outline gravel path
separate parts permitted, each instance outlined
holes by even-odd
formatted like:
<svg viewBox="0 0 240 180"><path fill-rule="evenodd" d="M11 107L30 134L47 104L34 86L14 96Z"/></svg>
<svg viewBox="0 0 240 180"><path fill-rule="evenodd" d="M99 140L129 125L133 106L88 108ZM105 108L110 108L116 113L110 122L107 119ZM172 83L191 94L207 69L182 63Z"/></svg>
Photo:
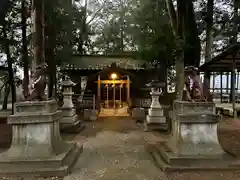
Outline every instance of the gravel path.
<svg viewBox="0 0 240 180"><path fill-rule="evenodd" d="M84 145L84 150L75 166L72 174L64 178L64 180L165 180L164 176L155 166L151 160L145 148L145 144L144 135L141 131L134 131L127 133L121 133L114 131L101 131L94 137L88 138Z"/></svg>

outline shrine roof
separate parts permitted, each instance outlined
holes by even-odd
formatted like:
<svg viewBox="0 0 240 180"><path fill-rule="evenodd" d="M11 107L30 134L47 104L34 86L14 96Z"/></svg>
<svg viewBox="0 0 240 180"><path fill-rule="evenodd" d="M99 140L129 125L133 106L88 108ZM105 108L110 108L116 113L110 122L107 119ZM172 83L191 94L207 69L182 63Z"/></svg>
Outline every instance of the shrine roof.
<svg viewBox="0 0 240 180"><path fill-rule="evenodd" d="M240 70L240 43L235 43L237 44L232 45L227 48L221 53L213 58L212 59L211 61L205 63L201 66L199 67L200 71L220 72L225 72L232 71L232 67L234 55L236 54L235 59L236 65L236 69Z"/></svg>
<svg viewBox="0 0 240 180"><path fill-rule="evenodd" d="M117 67L128 70L136 70L145 69L143 65L147 63L147 61L134 58L133 56L121 55L73 55L72 58L65 62L61 69L64 70L102 70L106 68L111 67L112 64L116 64Z"/></svg>

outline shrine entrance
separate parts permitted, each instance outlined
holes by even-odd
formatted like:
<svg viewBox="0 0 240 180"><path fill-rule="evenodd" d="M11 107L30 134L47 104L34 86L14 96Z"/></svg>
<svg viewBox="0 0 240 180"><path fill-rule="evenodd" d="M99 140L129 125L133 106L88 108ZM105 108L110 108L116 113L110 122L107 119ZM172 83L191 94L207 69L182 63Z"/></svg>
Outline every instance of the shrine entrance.
<svg viewBox="0 0 240 180"><path fill-rule="evenodd" d="M100 116L128 116L128 108L130 97L130 80L129 76L126 76L120 79L119 77L120 76L115 73L111 73L110 78L107 80L101 80L100 74L98 77L98 100L100 103Z"/></svg>

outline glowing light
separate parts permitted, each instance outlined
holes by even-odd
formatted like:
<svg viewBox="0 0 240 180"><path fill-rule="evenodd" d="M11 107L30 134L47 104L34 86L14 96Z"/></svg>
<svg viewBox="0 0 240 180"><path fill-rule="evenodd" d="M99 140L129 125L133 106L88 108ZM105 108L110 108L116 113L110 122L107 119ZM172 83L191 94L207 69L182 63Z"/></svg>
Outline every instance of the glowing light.
<svg viewBox="0 0 240 180"><path fill-rule="evenodd" d="M111 77L113 80L117 79L117 74L116 73L112 73L111 76Z"/></svg>

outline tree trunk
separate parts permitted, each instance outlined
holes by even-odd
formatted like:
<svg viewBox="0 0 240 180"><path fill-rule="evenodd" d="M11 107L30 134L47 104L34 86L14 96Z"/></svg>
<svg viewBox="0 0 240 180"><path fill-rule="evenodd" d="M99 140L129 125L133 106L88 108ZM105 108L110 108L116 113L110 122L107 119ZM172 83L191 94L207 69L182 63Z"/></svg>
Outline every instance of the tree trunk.
<svg viewBox="0 0 240 180"><path fill-rule="evenodd" d="M190 65L194 66L199 67L200 63L200 54L201 52L200 39L198 35L197 24L196 22L194 9L192 0L185 0L183 4L183 7L184 9L182 13L184 18L183 32L184 36L184 44L185 42L184 51L184 60L185 66L189 66Z"/></svg>
<svg viewBox="0 0 240 180"><path fill-rule="evenodd" d="M54 77L56 73L55 58L54 53L54 49L56 45L55 43L55 39L56 37L53 29L53 25L51 23L47 23L46 33L47 37L46 44L46 61L48 65L48 97L50 100L53 96L53 88L55 83L55 79Z"/></svg>
<svg viewBox="0 0 240 180"><path fill-rule="evenodd" d="M206 21L207 28L206 29L206 38L205 55L205 62L207 62L211 61L211 52L213 39L212 36L213 19L213 0L208 0L207 7L207 16L205 21Z"/></svg>
<svg viewBox="0 0 240 180"><path fill-rule="evenodd" d="M176 75L177 73L176 80L177 78L176 85L176 95L177 95L176 99L182 100L183 96L184 80L184 38L183 34L184 20L184 6L185 8L184 0L178 0L177 3L178 18L177 25L177 51L176 70Z"/></svg>
<svg viewBox="0 0 240 180"><path fill-rule="evenodd" d="M4 93L4 97L3 101L2 110L7 110L8 100L8 99L10 92L10 88L9 84L6 84L5 86Z"/></svg>
<svg viewBox="0 0 240 180"><path fill-rule="evenodd" d="M83 54L84 52L83 45L85 45L87 40L88 33L87 26L87 0L85 0L84 14L82 18L81 26L80 29L81 27L81 32L78 42L78 52L79 54Z"/></svg>
<svg viewBox="0 0 240 180"><path fill-rule="evenodd" d="M77 50L79 54L83 54L83 47L84 41L82 40L83 38L81 34L81 37L79 39Z"/></svg>
<svg viewBox="0 0 240 180"><path fill-rule="evenodd" d="M120 53L123 53L124 51L124 12L121 12L120 17ZM124 7L123 9L124 6L122 0L121 1L121 11L123 11Z"/></svg>
<svg viewBox="0 0 240 180"><path fill-rule="evenodd" d="M124 36L123 29L123 25L121 25L120 32L120 52L123 53L124 51Z"/></svg>
<svg viewBox="0 0 240 180"><path fill-rule="evenodd" d="M55 68L56 72L55 70L54 81L54 90L53 95L56 100L57 97L57 82L58 84L57 79L57 71L56 67L57 69L57 65Z"/></svg>
<svg viewBox="0 0 240 180"><path fill-rule="evenodd" d="M184 13L186 9L186 2L183 0L177 0L177 15L174 9L174 8L172 0L166 0L166 3L172 28L175 35L177 47L176 48L177 52L176 67L176 90L175 88L176 94L176 99L178 99L182 100L183 95L184 81L184 34L183 30L184 26Z"/></svg>
<svg viewBox="0 0 240 180"><path fill-rule="evenodd" d="M182 34L185 46L184 47L184 64L187 65L199 66L200 60L200 54L201 50L200 41L198 34L197 27L194 10L193 4L192 0L185 0L182 5L183 6L183 10L181 13L183 17L184 24L182 26L183 30ZM179 9L177 9L177 16L176 13L172 0L166 0L166 3L173 32L176 37L180 35L178 33L179 13Z"/></svg>
<svg viewBox="0 0 240 180"><path fill-rule="evenodd" d="M169 17L173 31L173 32L176 37L177 33L177 17L176 12L174 8L174 6L172 0L166 0L166 3L168 11Z"/></svg>
<svg viewBox="0 0 240 180"><path fill-rule="evenodd" d="M16 91L14 82L14 78L13 69L12 67L13 63L10 52L10 46L9 41L7 35L7 29L6 24L8 23L4 22L3 28L4 44L5 52L7 57L8 71L8 75L9 79L8 81L10 85L12 94L12 113L14 113L14 104L16 101Z"/></svg>
<svg viewBox="0 0 240 180"><path fill-rule="evenodd" d="M213 18L213 4L214 4L213 0L208 0L207 7L207 16L205 20L206 22L207 27L206 30L206 38L205 55L205 63L211 61L212 46L213 40L212 36ZM210 82L209 78L210 78L209 74L206 72L204 72L204 84L203 82L204 87L203 88L204 96L207 100L209 99L210 89L209 91L210 86Z"/></svg>
<svg viewBox="0 0 240 180"><path fill-rule="evenodd" d="M34 51L34 56L33 67L35 70L36 66L41 65L45 62L44 55L44 17L44 8L43 1L41 0L32 0L32 6L34 21L33 25L34 23L33 35L34 35L33 39Z"/></svg>
<svg viewBox="0 0 240 180"><path fill-rule="evenodd" d="M45 21L46 25L44 31L45 29L45 40L46 44L45 47L45 51L46 61L48 65L48 98L50 99L54 97L54 93L53 91L55 83L56 70L55 55L54 51L56 47L56 25L53 23L55 23L52 18L49 14L54 14L52 7L56 7L55 6L58 2L58 0L53 0L50 2L45 4L46 13L45 14ZM64 47L68 48L69 44Z"/></svg>
<svg viewBox="0 0 240 180"><path fill-rule="evenodd" d="M29 66L28 57L27 40L26 30L27 26L27 19L26 15L27 11L26 7L25 0L22 0L21 8L22 12L21 11L21 16L22 22L21 20L22 36L22 54L23 68L24 72L23 87L23 92L25 100L27 99L29 92L28 86L29 84L29 72L28 70Z"/></svg>

